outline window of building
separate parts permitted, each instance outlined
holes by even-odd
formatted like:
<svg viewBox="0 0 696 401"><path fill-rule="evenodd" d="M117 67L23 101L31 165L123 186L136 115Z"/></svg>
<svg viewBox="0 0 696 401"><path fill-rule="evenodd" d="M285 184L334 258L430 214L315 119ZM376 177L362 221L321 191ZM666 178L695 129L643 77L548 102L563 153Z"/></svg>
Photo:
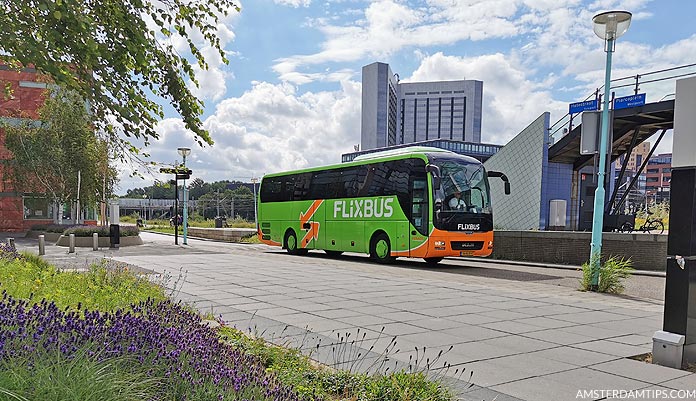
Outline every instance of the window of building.
<svg viewBox="0 0 696 401"><path fill-rule="evenodd" d="M662 171L664 173L669 173L671 172L671 168L663 168Z"/></svg>
<svg viewBox="0 0 696 401"><path fill-rule="evenodd" d="M53 212L53 206L49 199L44 197L24 196L23 199L23 215L24 219L51 219Z"/></svg>

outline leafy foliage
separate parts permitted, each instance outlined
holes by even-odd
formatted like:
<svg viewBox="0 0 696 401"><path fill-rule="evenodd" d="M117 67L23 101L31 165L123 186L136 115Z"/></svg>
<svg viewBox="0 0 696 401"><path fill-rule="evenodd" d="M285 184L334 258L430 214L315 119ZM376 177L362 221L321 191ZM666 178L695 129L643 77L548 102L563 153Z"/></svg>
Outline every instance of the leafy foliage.
<svg viewBox="0 0 696 401"><path fill-rule="evenodd" d="M74 308L79 304L90 309L99 309L103 311L110 311L120 308L125 308L144 299L151 298L159 300L165 299L164 291L158 286L150 282L146 278L137 276L128 271L126 267L117 267L102 265L94 265L87 273L67 272L62 272L36 255L25 253L22 260L13 260L0 258L0 290L6 291L11 296L22 299L40 299L44 298L52 300L61 308Z"/></svg>
<svg viewBox="0 0 696 401"><path fill-rule="evenodd" d="M17 191L47 193L63 204L77 199L78 179L78 171L80 175L80 199L83 204L93 204L105 197L109 197L117 178L117 172L110 164L107 141L98 138L94 131L92 117L86 108L84 99L74 92L55 90L50 93L43 105L38 111L41 122L37 124L28 120L19 125L8 125L4 127L6 132L6 146L14 155L8 162L15 177L14 181Z"/></svg>
<svg viewBox="0 0 696 401"><path fill-rule="evenodd" d="M107 226L74 226L64 230L63 235L73 234L77 237L92 237L93 233L97 233L101 237L106 237L110 236L110 228ZM137 226L120 226L119 231L119 235L123 237L139 236L139 230Z"/></svg>
<svg viewBox="0 0 696 401"><path fill-rule="evenodd" d="M631 260L612 256L600 265L599 275L598 292L619 294L623 292L625 288L622 281L630 276L633 270ZM592 270L589 262L582 265L583 276L580 283L582 291L589 291L592 287Z"/></svg>
<svg viewBox="0 0 696 401"><path fill-rule="evenodd" d="M88 101L93 108L97 130L113 134L117 126L128 136L145 139L156 138L155 123L164 115L162 106L150 99L151 94L167 100L181 116L187 129L193 131L200 142L213 144L209 134L203 129L200 117L203 111L202 102L194 96L186 84L187 79L197 85L194 66L174 48L173 39L184 39L199 68L206 70L208 65L198 44L194 43L194 38L199 38L219 54L223 61L227 63L225 52L217 35L217 27L223 17L240 9L230 0L204 0L193 2L182 0L146 1L134 0L39 1L5 0L0 10L0 23L4 32L0 47L5 62L18 69L22 66L34 66L38 71L47 75L60 86L76 92ZM125 149L137 154L140 150L129 143L123 143Z"/></svg>

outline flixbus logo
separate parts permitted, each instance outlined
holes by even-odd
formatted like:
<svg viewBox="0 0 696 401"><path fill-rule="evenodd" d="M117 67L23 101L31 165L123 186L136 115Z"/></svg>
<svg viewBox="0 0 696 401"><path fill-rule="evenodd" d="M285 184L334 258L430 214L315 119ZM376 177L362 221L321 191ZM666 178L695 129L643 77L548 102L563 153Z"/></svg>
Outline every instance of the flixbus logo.
<svg viewBox="0 0 696 401"><path fill-rule="evenodd" d="M393 198L383 198L381 199L356 199L348 201L344 201L338 200L334 202L333 213L333 218L357 218L361 217L366 218L387 218L393 216L393 208L392 204L394 200Z"/></svg>
<svg viewBox="0 0 696 401"><path fill-rule="evenodd" d="M479 231L480 229L480 224L458 224L457 227L458 230L463 231Z"/></svg>

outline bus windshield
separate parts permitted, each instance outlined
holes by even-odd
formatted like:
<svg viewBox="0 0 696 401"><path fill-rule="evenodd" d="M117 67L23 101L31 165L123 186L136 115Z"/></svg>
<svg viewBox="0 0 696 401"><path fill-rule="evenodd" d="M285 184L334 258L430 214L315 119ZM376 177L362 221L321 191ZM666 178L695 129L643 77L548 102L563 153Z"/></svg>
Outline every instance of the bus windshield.
<svg viewBox="0 0 696 401"><path fill-rule="evenodd" d="M440 198L445 200L442 204L442 210L456 212L467 213L491 213L489 188L486 173L482 164L469 162L455 159L441 159L433 162L440 168L441 181Z"/></svg>

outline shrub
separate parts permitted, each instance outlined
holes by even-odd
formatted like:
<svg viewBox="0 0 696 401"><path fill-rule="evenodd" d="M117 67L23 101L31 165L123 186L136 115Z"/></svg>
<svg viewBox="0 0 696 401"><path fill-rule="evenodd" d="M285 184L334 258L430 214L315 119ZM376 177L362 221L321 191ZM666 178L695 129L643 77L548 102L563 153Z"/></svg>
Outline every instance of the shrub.
<svg viewBox="0 0 696 401"><path fill-rule="evenodd" d="M101 237L110 237L110 230L108 226L73 226L63 231L63 235L73 234L77 237L92 237L93 233L97 233ZM126 237L135 236L139 235L139 230L137 226L120 226L120 237Z"/></svg>
<svg viewBox="0 0 696 401"><path fill-rule="evenodd" d="M118 308L126 308L147 298L165 300L165 293L161 287L149 281L147 277L135 275L124 267L101 265L93 265L87 273L62 272L38 256L28 253L21 255L26 260L9 260L0 258L0 290L6 291L8 296L23 299L37 299L46 298L55 302L59 308L75 308L79 304L86 308L112 311Z"/></svg>
<svg viewBox="0 0 696 401"><path fill-rule="evenodd" d="M31 231L46 231L46 230L49 225L50 224L35 224L34 226L33 224L30 228Z"/></svg>
<svg viewBox="0 0 696 401"><path fill-rule="evenodd" d="M623 292L625 288L622 281L630 276L633 270L631 260L612 256L600 265L599 276L598 292L602 292L619 294ZM592 270L589 262L582 265L583 278L580 281L582 291L588 291L592 289Z"/></svg>

